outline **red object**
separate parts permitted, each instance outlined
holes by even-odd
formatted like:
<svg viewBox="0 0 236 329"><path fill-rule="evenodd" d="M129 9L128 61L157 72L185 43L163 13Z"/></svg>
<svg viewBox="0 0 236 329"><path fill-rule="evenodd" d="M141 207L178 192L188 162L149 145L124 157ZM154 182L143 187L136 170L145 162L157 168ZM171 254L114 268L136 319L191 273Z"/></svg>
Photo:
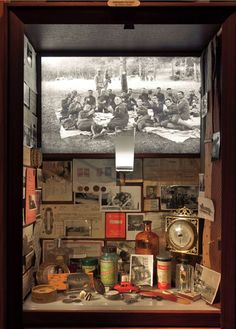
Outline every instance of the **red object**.
<svg viewBox="0 0 236 329"><path fill-rule="evenodd" d="M125 213L121 212L116 212L112 213L106 213L106 238L125 238L126 230L126 217Z"/></svg>
<svg viewBox="0 0 236 329"><path fill-rule="evenodd" d="M139 292L140 290L140 288L136 286L135 287L132 283L128 282L124 281L126 282L121 282L120 284L116 284L113 289L114 289L120 292L120 293L133 292Z"/></svg>

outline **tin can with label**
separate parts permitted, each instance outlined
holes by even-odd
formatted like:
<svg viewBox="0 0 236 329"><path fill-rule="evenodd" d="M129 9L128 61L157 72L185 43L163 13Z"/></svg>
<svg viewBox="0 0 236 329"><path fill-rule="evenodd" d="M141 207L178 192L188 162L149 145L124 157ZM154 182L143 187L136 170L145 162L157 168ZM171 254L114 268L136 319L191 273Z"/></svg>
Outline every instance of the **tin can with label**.
<svg viewBox="0 0 236 329"><path fill-rule="evenodd" d="M105 287L112 287L117 283L118 279L118 257L116 253L116 247L114 246L107 246L103 248L103 255L101 256L100 263L100 269L101 273L100 274L101 280Z"/></svg>
<svg viewBox="0 0 236 329"><path fill-rule="evenodd" d="M172 288L171 287L171 257L169 256L157 256L157 287L164 290Z"/></svg>

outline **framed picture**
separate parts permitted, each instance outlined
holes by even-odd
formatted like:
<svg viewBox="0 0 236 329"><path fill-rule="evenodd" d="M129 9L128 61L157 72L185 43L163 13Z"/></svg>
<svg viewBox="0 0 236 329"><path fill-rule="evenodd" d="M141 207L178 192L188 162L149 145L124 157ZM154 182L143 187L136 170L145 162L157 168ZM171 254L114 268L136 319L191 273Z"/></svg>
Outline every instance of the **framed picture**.
<svg viewBox="0 0 236 329"><path fill-rule="evenodd" d="M110 212L115 211L113 212L121 211L134 212L141 211L141 186L117 186L113 187L110 187L107 191L107 192L101 194L101 211L108 211Z"/></svg>
<svg viewBox="0 0 236 329"><path fill-rule="evenodd" d="M84 237L83 238L87 237L91 237L92 228L92 224L90 220L81 220L77 219L79 220L65 220L64 222L65 232L65 236L71 238L69 237L78 238Z"/></svg>
<svg viewBox="0 0 236 329"><path fill-rule="evenodd" d="M153 286L153 255L131 255L130 264L130 280L133 284L143 286L149 285L147 286Z"/></svg>
<svg viewBox="0 0 236 329"><path fill-rule="evenodd" d="M146 198L149 199L156 199L157 197L157 186L147 185L146 188Z"/></svg>
<svg viewBox="0 0 236 329"><path fill-rule="evenodd" d="M70 258L74 258L95 257L100 257L102 253L102 248L104 245L104 241L100 240L86 240L82 241L77 239L63 239L63 245L68 248L70 248L71 253L69 255ZM55 246L54 240L52 239L43 239L42 242L42 261L45 262L47 258L47 254L49 250L53 249Z"/></svg>
<svg viewBox="0 0 236 329"><path fill-rule="evenodd" d="M144 201L144 210L145 212L160 211L160 198L150 199L145 198Z"/></svg>
<svg viewBox="0 0 236 329"><path fill-rule="evenodd" d="M36 204L35 188L36 180L36 170L32 168L26 168L26 186L25 205L25 221L26 225L29 224L33 223L36 219L36 211L37 213Z"/></svg>
<svg viewBox="0 0 236 329"><path fill-rule="evenodd" d="M49 202L56 201L68 201L72 202L72 162L68 161L44 161L42 170L43 180L42 201L51 201Z"/></svg>
<svg viewBox="0 0 236 329"><path fill-rule="evenodd" d="M142 231L143 231L143 222L145 219L145 214L143 213L127 213L126 216L126 239L129 240L135 240L136 234Z"/></svg>
<svg viewBox="0 0 236 329"><path fill-rule="evenodd" d="M213 304L214 301L218 290L221 278L221 274L206 267L199 264L195 264L194 281L194 291L200 293L202 298L203 299L210 304Z"/></svg>
<svg viewBox="0 0 236 329"><path fill-rule="evenodd" d="M30 89L28 85L24 82L24 104L28 109L30 106Z"/></svg>
<svg viewBox="0 0 236 329"><path fill-rule="evenodd" d="M90 193L85 193L75 192L74 195L74 203L77 204L90 204L97 205L99 208L100 202L100 195L101 194L92 192Z"/></svg>
<svg viewBox="0 0 236 329"><path fill-rule="evenodd" d="M166 186L161 186L161 210L167 210L181 208L185 206L186 207L190 209L195 209L199 208L197 203L199 187L197 186L186 186L174 185L170 186L168 185Z"/></svg>
<svg viewBox="0 0 236 329"><path fill-rule="evenodd" d="M114 159L96 159L96 161L92 161L91 159L73 159L73 191L76 192L87 193L91 193L106 192L108 185L116 186L116 178L115 163Z"/></svg>
<svg viewBox="0 0 236 329"><path fill-rule="evenodd" d="M193 58L175 57L167 59L166 57L133 57L129 56L117 57L112 56L106 57L57 57L43 56L41 64L42 80L42 145L43 153L114 153L115 138L128 128L136 126L135 153L200 153L200 147L200 69L199 58ZM170 122L169 117L164 114L160 117L158 100L162 101L167 109L179 103L186 104L188 114L180 121L174 119ZM145 109L146 117L142 118L138 113L141 108ZM82 117L89 117L88 125L83 125ZM126 67L126 73L121 73L121 64ZM60 67L64 68L59 78L57 72ZM118 112L122 108L123 115L119 117ZM158 63L158 76L156 72L156 63ZM58 139L57 130L58 125L60 134ZM77 108L70 117L72 109ZM77 66L76 75L74 70Z"/></svg>
<svg viewBox="0 0 236 329"><path fill-rule="evenodd" d="M105 216L105 226L106 238L125 238L126 234L126 218L125 213L119 212L115 212L111 213L106 213Z"/></svg>
<svg viewBox="0 0 236 329"><path fill-rule="evenodd" d="M23 139L24 146L33 147L37 148L37 117L32 114L26 106L24 106L24 141Z"/></svg>

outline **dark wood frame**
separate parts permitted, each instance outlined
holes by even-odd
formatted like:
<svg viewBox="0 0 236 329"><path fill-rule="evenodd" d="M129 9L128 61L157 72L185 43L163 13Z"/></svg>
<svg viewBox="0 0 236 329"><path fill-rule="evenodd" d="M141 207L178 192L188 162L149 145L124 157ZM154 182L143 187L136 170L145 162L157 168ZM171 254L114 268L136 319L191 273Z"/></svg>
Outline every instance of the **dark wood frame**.
<svg viewBox="0 0 236 329"><path fill-rule="evenodd" d="M232 15L236 10L236 3L158 3L152 2L142 4L140 8L106 8L105 2L85 3L40 3L20 2L6 5L5 12L0 24L4 32L0 39L0 67L5 67L9 62L8 73L4 70L0 72L1 77L0 92L0 135L0 149L2 156L0 162L1 173L0 188L0 203L1 237L0 260L2 269L6 269L5 273L1 271L2 280L0 282L1 328L22 328L22 319L24 328L47 327L72 327L76 328L93 327L126 327L184 327L188 324L194 327L221 327L227 329L233 329L236 325L235 312L235 275L236 207L235 198L236 174L235 169L236 151L235 109L236 105L236 75L231 73L236 71L236 14ZM220 197L218 201L222 206L222 279L221 290L222 312L217 314L209 312L146 312L33 312L24 312L22 317L21 282L21 261L22 239L20 234L22 227L21 215L22 205L22 163L23 117L22 113L23 95L23 23L88 23L88 16L95 23L103 22L112 23L160 23L222 23L227 19L223 26L222 41L223 45L222 64L222 107L224 116L221 112L222 160L222 188ZM8 81L8 98L5 86ZM7 54L7 40L9 40L9 46ZM9 29L6 27L9 18ZM0 5L0 14L3 9Z"/></svg>

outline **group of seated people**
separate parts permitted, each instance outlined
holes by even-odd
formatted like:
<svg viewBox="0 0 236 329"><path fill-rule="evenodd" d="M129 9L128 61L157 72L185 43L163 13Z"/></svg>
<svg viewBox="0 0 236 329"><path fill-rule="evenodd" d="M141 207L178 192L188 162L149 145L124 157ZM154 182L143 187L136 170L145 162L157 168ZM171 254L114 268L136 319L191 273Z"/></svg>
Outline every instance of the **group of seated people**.
<svg viewBox="0 0 236 329"><path fill-rule="evenodd" d="M138 97L133 97L133 91L130 87L127 92L122 91L119 96L113 93L112 89L102 90L100 95L96 98L93 94L93 90L88 90L88 93L83 100L77 91L71 91L61 103L62 108L60 121L66 130L77 129L90 132L94 135L98 134L105 130L109 132L113 132L117 129L123 129L127 127L131 111L135 121L134 125L138 131L142 131L146 127L155 127L159 126L168 128L184 130L193 128L187 121L192 116L200 116L199 100L193 89L186 98L183 91L173 92L172 88L168 88L164 94L159 86L154 93L152 90L142 89ZM106 128L94 122L95 113L112 113L113 116L108 123Z"/></svg>

